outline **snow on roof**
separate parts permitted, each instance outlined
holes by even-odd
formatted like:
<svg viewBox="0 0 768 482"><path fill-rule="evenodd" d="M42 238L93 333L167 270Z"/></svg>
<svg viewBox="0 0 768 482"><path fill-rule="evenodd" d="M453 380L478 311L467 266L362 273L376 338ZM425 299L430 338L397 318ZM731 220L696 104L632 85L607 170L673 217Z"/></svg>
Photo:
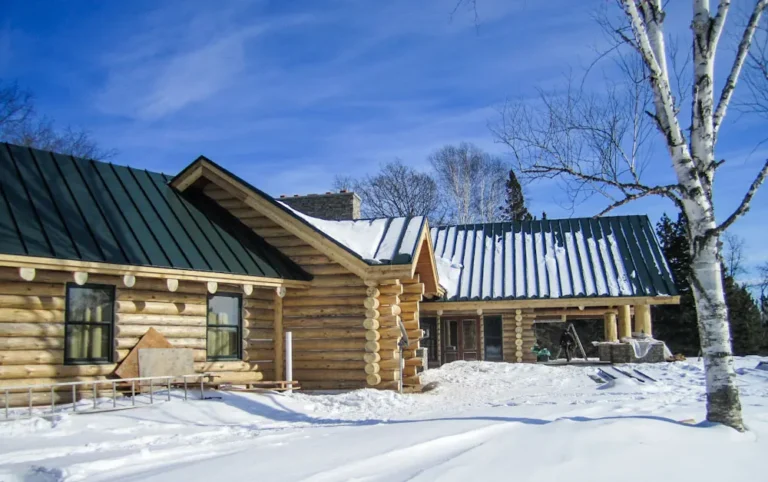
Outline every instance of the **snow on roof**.
<svg viewBox="0 0 768 482"><path fill-rule="evenodd" d="M425 221L424 216L369 219L333 221L316 218L302 213L283 203L278 201L283 207L367 262L374 264L408 264L413 260L420 234Z"/></svg>
<svg viewBox="0 0 768 482"><path fill-rule="evenodd" d="M612 217L531 221L438 227L431 230L440 283L446 291L445 298L450 301L540 298L646 296L671 296L677 293L671 274L647 216L621 216Z"/></svg>

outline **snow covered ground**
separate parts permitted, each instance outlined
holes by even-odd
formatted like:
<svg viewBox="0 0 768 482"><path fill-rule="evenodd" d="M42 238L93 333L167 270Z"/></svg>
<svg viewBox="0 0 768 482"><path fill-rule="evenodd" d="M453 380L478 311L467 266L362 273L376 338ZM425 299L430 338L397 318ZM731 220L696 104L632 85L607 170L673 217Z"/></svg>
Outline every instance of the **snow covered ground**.
<svg viewBox="0 0 768 482"><path fill-rule="evenodd" d="M124 411L0 422L0 481L157 480L169 481L280 480L336 481L344 480L389 481L406 480L625 481L665 481L764 480L764 458L768 452L768 373L753 369L761 359L749 357L736 360L745 415L750 430L743 435L727 428L700 423L704 415L703 369L697 361L647 366L640 368L659 382L642 384L625 378L601 387L588 377L596 368L571 366L555 367L477 362L456 362L424 374L425 381L439 383L435 391L405 396L370 389L338 394L251 395L223 394L220 400L175 401Z"/></svg>

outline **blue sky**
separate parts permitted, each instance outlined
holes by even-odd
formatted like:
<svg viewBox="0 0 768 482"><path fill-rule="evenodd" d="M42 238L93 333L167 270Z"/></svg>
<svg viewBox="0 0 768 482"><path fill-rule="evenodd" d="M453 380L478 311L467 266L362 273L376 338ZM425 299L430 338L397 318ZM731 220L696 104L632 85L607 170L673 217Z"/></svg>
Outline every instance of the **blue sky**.
<svg viewBox="0 0 768 482"><path fill-rule="evenodd" d="M325 192L336 174L360 175L377 170L379 163L398 158L424 169L428 153L448 143L469 141L501 156L507 153L488 131L505 99L532 98L536 88L558 86L567 70L586 66L605 42L592 17L594 9L611 1L595 0L591 2L478 0L478 26L471 11L461 9L451 16L456 0L199 1L68 1L4 0L0 22L0 78L17 80L35 93L39 110L62 123L87 128L102 146L119 150L113 162L175 173L202 153L274 195ZM766 147L755 149L766 123L733 111L722 131L717 156L729 160L718 174L716 189L719 215L723 217L733 209L768 152ZM768 194L764 191L755 198L752 211L732 229L746 239L750 266L768 261L763 220L768 213ZM554 217L571 215L556 184L542 183L526 186L531 210ZM689 7L680 1L668 16L669 29L688 41ZM671 206L661 199L627 205L616 213L648 213L654 221ZM671 175L668 157L660 149L651 160L652 178L663 181ZM597 196L576 207L575 215L594 215L607 203ZM717 69L721 78L727 70L727 53ZM594 78L596 90L602 80Z"/></svg>

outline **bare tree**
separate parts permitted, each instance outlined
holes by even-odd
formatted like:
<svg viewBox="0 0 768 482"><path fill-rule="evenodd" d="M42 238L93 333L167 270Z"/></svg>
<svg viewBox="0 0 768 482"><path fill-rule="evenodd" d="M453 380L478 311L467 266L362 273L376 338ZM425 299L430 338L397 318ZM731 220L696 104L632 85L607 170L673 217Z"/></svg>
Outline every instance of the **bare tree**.
<svg viewBox="0 0 768 482"><path fill-rule="evenodd" d="M562 105L553 104L552 97L542 96L544 116L538 116L530 109L518 106L505 112L504 120L496 133L515 153L523 173L538 177L563 179L572 192L600 193L610 198L609 210L646 196L663 196L672 201L687 218L692 262L691 282L696 304L699 331L705 363L707 392L707 420L743 430L743 424L738 389L736 384L720 260L720 235L748 210L755 194L768 173L768 160L759 170L736 209L719 224L715 218L712 188L715 172L725 164L715 156L717 137L750 49L755 33L768 0L753 0L749 19L740 34L740 41L724 84L716 97L714 70L716 52L731 5L730 0L720 0L715 11L708 0L693 0L690 77L694 86L690 100L691 125L686 129L680 116L681 96L675 96L673 81L676 74L664 33L665 10L661 0L615 0L622 12L619 22L602 23L616 41L615 50L625 49L640 59L643 75L653 97L647 112L668 151L672 169L666 172L676 180L668 185L644 182L642 165L629 147L636 136L627 135L629 119L638 117L621 109L616 120L613 115L615 102L610 101L612 88L607 93L608 101L593 102L582 90L568 90ZM657 175L663 171L664 164L654 163L653 168Z"/></svg>
<svg viewBox="0 0 768 482"><path fill-rule="evenodd" d="M735 279L737 276L747 273L743 263L745 243L744 239L735 234L726 231L722 236L723 243L722 250L723 261L727 276Z"/></svg>
<svg viewBox="0 0 768 482"><path fill-rule="evenodd" d="M47 150L54 151L79 157L94 159L105 159L115 155L115 151L101 149L87 131L75 129L68 126L61 129L56 128L52 120L46 117L38 115L35 109L32 93L22 89L15 83L5 83L0 80L0 141Z"/></svg>
<svg viewBox="0 0 768 482"><path fill-rule="evenodd" d="M338 190L352 190L361 196L362 204L362 210L365 216L369 217L428 216L431 222L437 224L442 220L439 210L439 196L437 184L428 174L421 173L408 166L404 165L400 159L382 165L377 174L356 180L348 176L337 176L334 182L334 188Z"/></svg>
<svg viewBox="0 0 768 482"><path fill-rule="evenodd" d="M450 221L462 224L481 222L493 222L501 217L501 208L506 200L506 179L510 168L499 158L492 156L471 143L462 143L456 146L452 145L444 146L429 156L436 180L442 191L443 201Z"/></svg>
<svg viewBox="0 0 768 482"><path fill-rule="evenodd" d="M744 82L750 95L745 100L741 100L738 104L738 108L742 111L756 113L764 117L768 117L768 18L764 17L759 23L755 33L754 45L749 51L743 75Z"/></svg>

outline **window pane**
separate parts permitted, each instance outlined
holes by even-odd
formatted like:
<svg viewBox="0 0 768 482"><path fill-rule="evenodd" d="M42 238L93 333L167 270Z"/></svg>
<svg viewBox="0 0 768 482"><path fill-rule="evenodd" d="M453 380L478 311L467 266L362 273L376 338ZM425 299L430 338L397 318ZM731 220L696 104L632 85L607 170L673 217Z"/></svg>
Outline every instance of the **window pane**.
<svg viewBox="0 0 768 482"><path fill-rule="evenodd" d="M239 358L238 347L238 331L236 328L224 327L208 327L208 338L207 345L209 357L224 357Z"/></svg>
<svg viewBox="0 0 768 482"><path fill-rule="evenodd" d="M458 345L458 321L449 321L448 324L446 347L451 347L456 348Z"/></svg>
<svg viewBox="0 0 768 482"><path fill-rule="evenodd" d="M67 321L82 322L112 322L114 309L113 304L114 289L111 287L92 287L68 286L67 291Z"/></svg>
<svg viewBox="0 0 768 482"><path fill-rule="evenodd" d="M67 327L67 337L66 341L69 360L109 360L111 357L110 342L110 327L105 325L78 325L72 324Z"/></svg>
<svg viewBox="0 0 768 482"><path fill-rule="evenodd" d="M464 350L477 350L476 331L476 324L474 320L463 320L463 346Z"/></svg>
<svg viewBox="0 0 768 482"><path fill-rule="evenodd" d="M484 316L485 350L485 359L489 361L500 361L503 359L502 348L502 321L500 316Z"/></svg>
<svg viewBox="0 0 768 482"><path fill-rule="evenodd" d="M209 297L208 304L208 325L220 325L239 326L240 322L240 302L239 298L235 296L214 295Z"/></svg>

